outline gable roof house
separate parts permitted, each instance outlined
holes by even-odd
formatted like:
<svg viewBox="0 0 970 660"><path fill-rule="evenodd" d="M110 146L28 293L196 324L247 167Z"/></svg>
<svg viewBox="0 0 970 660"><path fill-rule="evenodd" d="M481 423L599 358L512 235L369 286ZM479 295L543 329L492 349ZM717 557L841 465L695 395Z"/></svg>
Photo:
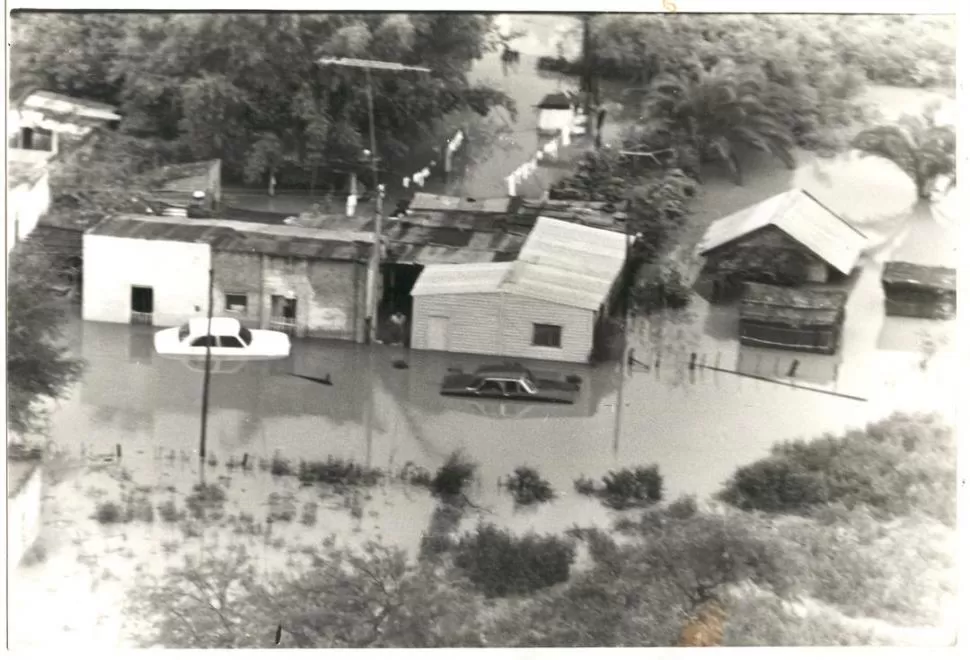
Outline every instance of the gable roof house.
<svg viewBox="0 0 970 660"><path fill-rule="evenodd" d="M8 254L15 243L31 234L43 215L48 212L51 202L49 172L52 159L58 158L83 143L98 127L111 125L121 119L116 107L42 90L34 90L22 96L8 108L7 125L8 165L7 227L6 236Z"/></svg>
<svg viewBox="0 0 970 660"><path fill-rule="evenodd" d="M745 280L784 285L796 285L806 283L824 283L852 274L867 242L865 235L804 190L794 189L755 204L714 222L708 229L698 247L698 254L706 258L702 275L719 283L737 284Z"/></svg>
<svg viewBox="0 0 970 660"><path fill-rule="evenodd" d="M410 347L417 349L528 358L566 362L590 362L599 321L605 316L626 257L625 234L539 217L515 260L506 262L436 265L426 266L411 291L414 302Z"/></svg>

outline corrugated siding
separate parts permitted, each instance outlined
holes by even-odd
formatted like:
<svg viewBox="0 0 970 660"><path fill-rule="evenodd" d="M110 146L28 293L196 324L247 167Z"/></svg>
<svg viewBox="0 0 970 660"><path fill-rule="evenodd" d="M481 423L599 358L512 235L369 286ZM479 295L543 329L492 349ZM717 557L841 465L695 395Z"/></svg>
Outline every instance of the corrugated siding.
<svg viewBox="0 0 970 660"><path fill-rule="evenodd" d="M594 313L588 310L506 294L504 298L502 325L503 355L569 362L588 362L593 343ZM562 348L532 346L533 323L553 324L562 326Z"/></svg>
<svg viewBox="0 0 970 660"><path fill-rule="evenodd" d="M449 317L449 352L468 353L580 363L587 363L593 343L594 313L586 310L507 294L466 294L462 295L433 295L414 298L411 346L415 349L424 350L428 348L428 317L433 315ZM559 325L563 327L561 348L532 346L534 323Z"/></svg>
<svg viewBox="0 0 970 660"><path fill-rule="evenodd" d="M495 355L500 354L501 302L501 294L465 294L461 295L437 295L414 297L411 347L418 349L428 349L428 339L427 332L429 316L444 316L449 318L448 336L448 351L453 352L482 353Z"/></svg>

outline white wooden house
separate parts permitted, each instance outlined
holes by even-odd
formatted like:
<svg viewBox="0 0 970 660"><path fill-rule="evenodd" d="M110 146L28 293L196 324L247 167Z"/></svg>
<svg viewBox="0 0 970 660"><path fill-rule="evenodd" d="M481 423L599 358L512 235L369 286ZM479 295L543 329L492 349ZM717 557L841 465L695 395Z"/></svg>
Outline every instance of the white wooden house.
<svg viewBox="0 0 970 660"><path fill-rule="evenodd" d="M598 323L607 312L626 254L623 234L548 218L540 217L514 262L426 266L412 290L414 303L411 330L411 347L417 349L528 358L585 364L591 359Z"/></svg>

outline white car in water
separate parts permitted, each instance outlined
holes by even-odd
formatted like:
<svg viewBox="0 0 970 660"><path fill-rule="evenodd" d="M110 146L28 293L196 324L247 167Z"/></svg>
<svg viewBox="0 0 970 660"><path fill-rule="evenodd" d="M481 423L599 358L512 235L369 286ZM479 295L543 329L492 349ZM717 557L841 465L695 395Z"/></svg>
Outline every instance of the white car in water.
<svg viewBox="0 0 970 660"><path fill-rule="evenodd" d="M289 355L291 347L289 336L283 332L264 330L251 330L242 325L238 319L225 317L212 317L210 331L208 318L195 318L177 328L170 328L157 332L154 339L155 350L160 355L202 357L206 355L207 347L211 348L211 356L215 358L283 358Z"/></svg>

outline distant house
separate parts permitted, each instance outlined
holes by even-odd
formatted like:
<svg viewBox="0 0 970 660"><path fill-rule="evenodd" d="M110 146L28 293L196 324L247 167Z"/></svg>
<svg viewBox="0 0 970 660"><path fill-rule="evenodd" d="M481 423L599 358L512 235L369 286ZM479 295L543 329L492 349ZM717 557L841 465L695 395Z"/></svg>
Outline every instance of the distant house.
<svg viewBox="0 0 970 660"><path fill-rule="evenodd" d="M411 291L413 299L413 318L411 328L411 347L417 349L528 358L577 363L589 362L600 323L606 316L626 256L625 236L618 233L540 217L525 242L516 260L511 262L435 265L425 267Z"/></svg>
<svg viewBox="0 0 970 660"><path fill-rule="evenodd" d="M887 315L934 319L952 319L956 313L956 270L952 268L928 266L905 262L894 261L884 264L882 276L882 285L885 295L885 310Z"/></svg>
<svg viewBox="0 0 970 660"><path fill-rule="evenodd" d="M739 329L740 341L743 345L829 354L834 354L839 346L847 299L847 293L843 291L827 290L794 289L746 282L741 299Z"/></svg>
<svg viewBox="0 0 970 660"><path fill-rule="evenodd" d="M113 125L122 118L113 106L41 90L24 95L8 109L7 128L8 164L7 227L6 236L8 254L16 242L30 235L40 219L49 209L51 202L49 175L50 162L84 141L98 127Z"/></svg>
<svg viewBox="0 0 970 660"><path fill-rule="evenodd" d="M20 98L8 112L8 147L16 149L37 150L54 154L60 151L63 142L75 142L89 135L95 128L116 126L121 119L117 107L99 102L73 97L44 90L34 90Z"/></svg>
<svg viewBox="0 0 970 660"><path fill-rule="evenodd" d="M576 116L575 105L573 99L561 92L546 95L537 106L538 110L537 130L541 134L558 134L564 129L572 130Z"/></svg>
<svg viewBox="0 0 970 660"><path fill-rule="evenodd" d="M152 216L123 216L106 219L88 230L83 237L84 262L82 315L85 320L170 326L207 313L210 269L214 272L214 315L236 317L254 327L282 330L297 336L321 337L363 341L365 312L366 274L371 235L226 220L172 218Z"/></svg>
<svg viewBox="0 0 970 660"><path fill-rule="evenodd" d="M698 247L698 253L706 258L701 277L711 282L722 293L737 292L741 282L752 281L783 285L797 285L805 283L825 283L835 278L849 276L856 266L867 240L865 235L803 190L795 189L773 197L714 222L708 229Z"/></svg>

